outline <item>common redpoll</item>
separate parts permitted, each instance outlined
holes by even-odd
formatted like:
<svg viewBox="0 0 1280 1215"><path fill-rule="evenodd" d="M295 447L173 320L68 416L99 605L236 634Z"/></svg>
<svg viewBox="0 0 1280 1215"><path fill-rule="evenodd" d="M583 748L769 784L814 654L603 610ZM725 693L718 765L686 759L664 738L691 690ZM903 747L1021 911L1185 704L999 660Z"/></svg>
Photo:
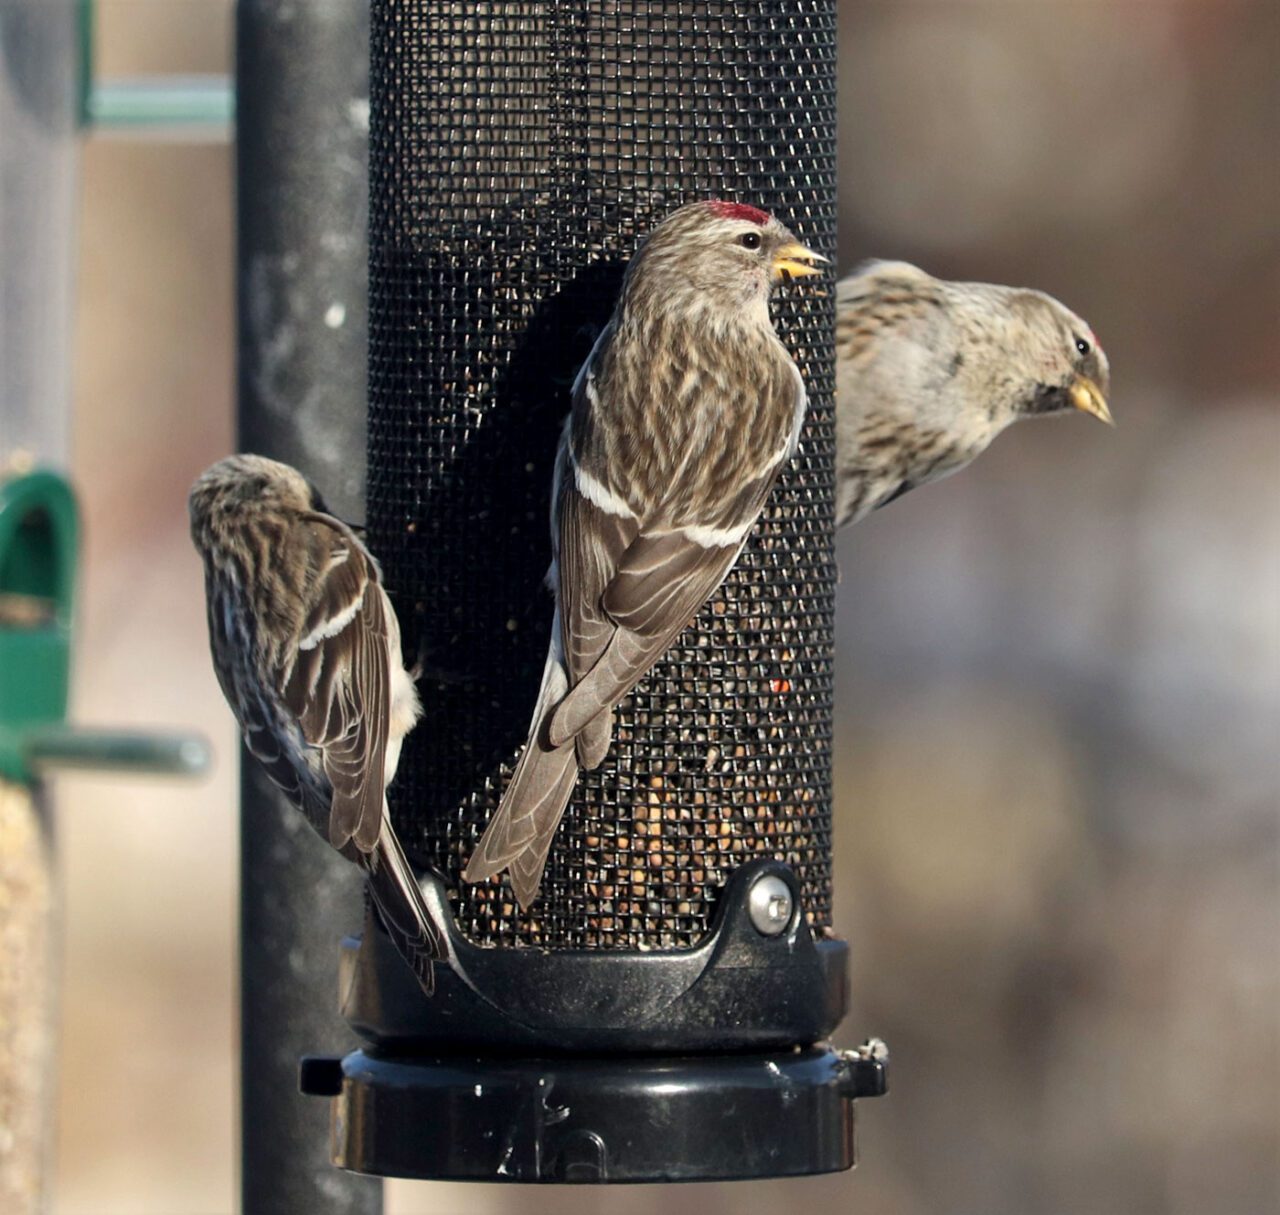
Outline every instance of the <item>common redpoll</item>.
<svg viewBox="0 0 1280 1215"><path fill-rule="evenodd" d="M189 499L192 539L204 562L211 651L216 675L248 745L272 780L334 848L368 872L370 894L388 932L428 994L433 988L432 961L443 959L442 939L388 817L385 790L396 770L403 739L422 713L416 690L401 660L398 620L382 586L378 564L349 526L330 514L316 491L295 468L258 456L238 454L216 463L195 481Z"/></svg>
<svg viewBox="0 0 1280 1215"><path fill-rule="evenodd" d="M715 201L687 205L660 222L629 264L616 308L574 383L570 413L559 446L552 496L553 563L548 579L557 599L550 648L525 750L464 876L478 882L509 868L513 891L526 909L536 896L550 845L580 769L599 766L611 743L613 711L719 586L738 557L778 474L795 449L806 408L801 374L772 328L768 307L772 287L783 279L817 274L818 257L769 214L743 204Z"/></svg>
<svg viewBox="0 0 1280 1215"><path fill-rule="evenodd" d="M1038 291L985 284L946 282L904 262L869 262L838 284L836 344L837 388L837 524L842 527L916 487L959 470L981 453L1001 430L1021 418L1078 410L1112 423L1107 401L1109 373L1107 358L1088 324L1051 297Z"/></svg>

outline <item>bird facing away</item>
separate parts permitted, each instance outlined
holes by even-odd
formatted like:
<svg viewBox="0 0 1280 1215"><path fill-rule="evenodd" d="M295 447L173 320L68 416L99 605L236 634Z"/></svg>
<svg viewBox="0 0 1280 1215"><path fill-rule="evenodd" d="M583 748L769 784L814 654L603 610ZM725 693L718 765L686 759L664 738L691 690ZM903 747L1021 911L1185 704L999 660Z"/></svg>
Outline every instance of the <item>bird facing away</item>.
<svg viewBox="0 0 1280 1215"><path fill-rule="evenodd" d="M218 681L243 732L246 745L276 785L333 847L367 871L370 894L391 937L427 993L433 990L432 960L443 960L442 939L388 817L385 790L396 770L403 738L421 716L418 694L401 658L398 620L383 588L378 564L350 527L329 513L313 486L294 468L259 456L238 454L216 463L195 480L189 499L192 539L204 562L211 653Z"/></svg>
<svg viewBox="0 0 1280 1215"><path fill-rule="evenodd" d="M916 487L959 470L981 453L1002 430L1018 419L1079 410L1110 424L1108 360L1088 325L1052 297L1038 291L985 284L946 282L906 263L878 261L866 264L838 284L836 346L837 388L837 526L849 524Z"/></svg>
<svg viewBox="0 0 1280 1215"><path fill-rule="evenodd" d="M599 766L611 743L614 708L646 673L727 576L761 511L779 471L795 450L805 411L805 388L798 369L773 329L768 308L772 288L783 279L820 273L814 263L823 261L766 212L738 203L714 201L689 204L663 219L637 251L627 268L617 306L573 384L571 409L558 450L552 494L552 566L547 578L557 599L550 647L526 746L503 798L463 876L477 882L507 870L520 906L528 908L538 891L550 844L581 769Z"/></svg>

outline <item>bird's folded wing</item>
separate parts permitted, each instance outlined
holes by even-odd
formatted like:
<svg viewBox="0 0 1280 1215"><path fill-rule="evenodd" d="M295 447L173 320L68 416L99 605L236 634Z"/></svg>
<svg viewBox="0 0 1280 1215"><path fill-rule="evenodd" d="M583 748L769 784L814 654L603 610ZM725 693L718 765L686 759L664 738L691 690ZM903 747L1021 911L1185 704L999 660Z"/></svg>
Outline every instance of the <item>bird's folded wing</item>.
<svg viewBox="0 0 1280 1215"><path fill-rule="evenodd" d="M492 816L481 841L469 861L463 878L468 881L482 881L500 872L527 850L545 857L546 849L537 842L553 834L576 779L578 770L572 747L550 748L545 745L544 724L554 706L564 697L567 686L558 648L554 643L549 649L529 739L509 783L497 812Z"/></svg>
<svg viewBox="0 0 1280 1215"><path fill-rule="evenodd" d="M640 532L636 518L605 512L579 493L571 478L565 478L559 489L559 596L564 664L571 686L593 667L616 631L616 624L603 607L603 596L615 577L619 563Z"/></svg>
<svg viewBox="0 0 1280 1215"><path fill-rule="evenodd" d="M319 574L309 588L302 637L281 696L296 717L306 741L320 750L323 769L334 791L328 834L334 847L343 848L351 839L366 854L376 845L382 822L385 756L389 718L389 670L388 627L383 597L377 590L378 570L347 530L325 516L314 516L307 537L324 555L317 565Z"/></svg>
<svg viewBox="0 0 1280 1215"><path fill-rule="evenodd" d="M448 957L441 928L435 923L423 897L421 888L389 819L383 819L376 849L361 860L369 876L369 891L382 921L398 950L413 970L425 992L430 995L434 988L433 961L445 961Z"/></svg>
<svg viewBox="0 0 1280 1215"><path fill-rule="evenodd" d="M779 464L726 497L711 522L662 523L652 531L637 535L619 559L614 573L600 598L600 606L615 628L599 658L575 683L552 717L547 739L555 747L580 733L602 710L611 708L639 681L722 582L736 560L775 480Z"/></svg>

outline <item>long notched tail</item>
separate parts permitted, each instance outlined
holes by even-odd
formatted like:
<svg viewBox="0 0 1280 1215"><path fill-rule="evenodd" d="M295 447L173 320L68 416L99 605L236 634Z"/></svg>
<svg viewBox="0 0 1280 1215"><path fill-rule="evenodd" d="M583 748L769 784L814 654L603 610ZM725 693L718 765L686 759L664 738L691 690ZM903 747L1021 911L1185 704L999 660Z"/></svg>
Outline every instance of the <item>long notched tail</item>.
<svg viewBox="0 0 1280 1215"><path fill-rule="evenodd" d="M423 898L421 889L388 817L384 813L381 832L372 852L360 855L360 863L367 873L370 895L394 944L413 971L425 993L431 995L434 990L433 962L447 960L444 931L435 921Z"/></svg>
<svg viewBox="0 0 1280 1215"><path fill-rule="evenodd" d="M506 791L462 877L469 882L483 881L509 868L512 887L522 909L528 909L536 897L554 834L576 783L579 768L574 739L556 748L547 742L547 721L567 690L566 675L553 642L548 657L526 747Z"/></svg>

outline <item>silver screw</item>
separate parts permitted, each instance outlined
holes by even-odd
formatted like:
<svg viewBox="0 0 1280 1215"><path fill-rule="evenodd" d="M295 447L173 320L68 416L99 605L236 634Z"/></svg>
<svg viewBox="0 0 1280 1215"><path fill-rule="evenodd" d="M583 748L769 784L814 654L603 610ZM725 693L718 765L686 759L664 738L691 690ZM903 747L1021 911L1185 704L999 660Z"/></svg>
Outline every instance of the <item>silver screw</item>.
<svg viewBox="0 0 1280 1215"><path fill-rule="evenodd" d="M765 936L776 936L785 931L792 917L793 902L790 887L777 875L767 874L758 879L751 887L749 893L749 915L754 927Z"/></svg>

